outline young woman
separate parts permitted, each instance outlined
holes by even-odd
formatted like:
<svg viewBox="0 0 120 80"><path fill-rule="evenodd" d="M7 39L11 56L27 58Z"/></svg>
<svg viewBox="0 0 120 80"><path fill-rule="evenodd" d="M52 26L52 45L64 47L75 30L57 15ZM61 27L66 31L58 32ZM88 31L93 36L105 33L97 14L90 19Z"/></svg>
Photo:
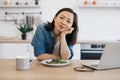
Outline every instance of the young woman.
<svg viewBox="0 0 120 80"><path fill-rule="evenodd" d="M62 9L58 11L53 20L51 23L49 22L45 24L45 23L38 26L35 34L33 38L32 43L31 43L34 49L34 53L38 60L53 59L62 59L67 60L72 58L74 54L73 51L73 45L76 43L78 30L78 22L77 15L72 9L68 8L62 8Z"/></svg>

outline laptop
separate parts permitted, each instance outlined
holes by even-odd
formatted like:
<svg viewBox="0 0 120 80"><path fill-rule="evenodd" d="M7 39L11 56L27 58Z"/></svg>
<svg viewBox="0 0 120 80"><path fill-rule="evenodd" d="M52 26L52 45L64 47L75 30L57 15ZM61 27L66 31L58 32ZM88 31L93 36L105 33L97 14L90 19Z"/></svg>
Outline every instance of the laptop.
<svg viewBox="0 0 120 80"><path fill-rule="evenodd" d="M100 60L96 62L82 63L81 64L88 67L92 68L96 70L113 69L111 68L120 68L120 41L110 41L112 42L107 42L105 43L105 47Z"/></svg>

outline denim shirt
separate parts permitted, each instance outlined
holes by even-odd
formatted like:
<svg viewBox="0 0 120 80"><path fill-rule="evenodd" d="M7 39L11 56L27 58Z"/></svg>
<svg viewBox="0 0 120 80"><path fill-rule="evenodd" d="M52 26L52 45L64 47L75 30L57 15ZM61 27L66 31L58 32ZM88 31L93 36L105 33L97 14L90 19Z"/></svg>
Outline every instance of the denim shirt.
<svg viewBox="0 0 120 80"><path fill-rule="evenodd" d="M43 54L47 53L52 54L54 49L55 41L55 36L53 30L52 31L48 31L45 29L45 25L47 24L42 24L38 26L35 34L33 38L31 43L34 49L34 55L37 56L41 54ZM68 47L71 53L71 55L69 59L71 59L72 58L74 53L73 52L73 46L72 45L68 45Z"/></svg>

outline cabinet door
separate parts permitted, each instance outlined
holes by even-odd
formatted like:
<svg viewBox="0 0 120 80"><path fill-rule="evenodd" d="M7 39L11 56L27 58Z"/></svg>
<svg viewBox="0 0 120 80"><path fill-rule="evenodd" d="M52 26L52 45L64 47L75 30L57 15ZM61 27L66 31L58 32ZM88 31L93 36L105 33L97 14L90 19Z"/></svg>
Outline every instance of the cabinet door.
<svg viewBox="0 0 120 80"><path fill-rule="evenodd" d="M73 49L74 55L72 59L75 60L80 60L80 51L81 47L80 49L80 44L75 44L73 47Z"/></svg>
<svg viewBox="0 0 120 80"><path fill-rule="evenodd" d="M30 43L0 43L0 58L2 58L15 59L16 57L17 56L28 56L33 57L33 51L31 46Z"/></svg>

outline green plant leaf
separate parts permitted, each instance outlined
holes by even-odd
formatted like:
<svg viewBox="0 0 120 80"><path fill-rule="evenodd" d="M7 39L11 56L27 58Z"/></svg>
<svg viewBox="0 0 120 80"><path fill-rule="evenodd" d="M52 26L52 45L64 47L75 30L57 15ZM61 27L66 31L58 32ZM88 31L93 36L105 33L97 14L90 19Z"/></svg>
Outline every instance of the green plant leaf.
<svg viewBox="0 0 120 80"><path fill-rule="evenodd" d="M23 34L27 34L25 33L29 32L33 30L33 28L31 28L27 25L20 25L20 27L18 27L18 30Z"/></svg>

